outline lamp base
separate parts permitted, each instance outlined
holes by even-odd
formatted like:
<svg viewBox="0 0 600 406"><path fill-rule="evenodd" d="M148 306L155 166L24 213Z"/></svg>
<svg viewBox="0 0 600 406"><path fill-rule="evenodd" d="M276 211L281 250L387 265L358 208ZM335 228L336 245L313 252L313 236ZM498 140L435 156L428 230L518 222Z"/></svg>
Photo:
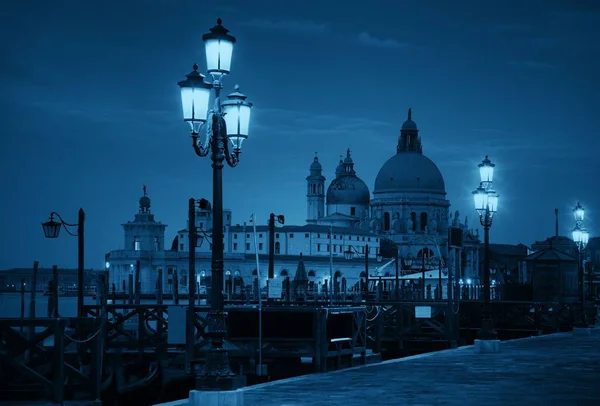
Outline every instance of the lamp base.
<svg viewBox="0 0 600 406"><path fill-rule="evenodd" d="M246 377L243 375L230 375L222 376L202 375L196 376L196 390L201 391L234 391L246 386Z"/></svg>
<svg viewBox="0 0 600 406"><path fill-rule="evenodd" d="M243 406L244 402L244 390L239 390L216 391L208 391L194 390L190 391L188 405L193 406Z"/></svg>
<svg viewBox="0 0 600 406"><path fill-rule="evenodd" d="M576 337L583 337L591 335L591 330L589 327L585 326L582 327L574 326L572 332L573 336Z"/></svg>
<svg viewBox="0 0 600 406"><path fill-rule="evenodd" d="M482 354L500 353L500 340L496 339L476 339L474 342L475 353Z"/></svg>

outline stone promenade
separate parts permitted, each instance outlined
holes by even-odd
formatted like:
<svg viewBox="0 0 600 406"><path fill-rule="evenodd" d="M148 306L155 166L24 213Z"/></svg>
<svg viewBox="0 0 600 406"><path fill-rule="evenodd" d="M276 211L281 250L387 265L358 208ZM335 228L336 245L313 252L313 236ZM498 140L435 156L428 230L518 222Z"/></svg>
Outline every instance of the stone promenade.
<svg viewBox="0 0 600 406"><path fill-rule="evenodd" d="M576 337L571 333L563 333L506 342L501 343L501 354L476 354L472 347L465 347L322 374L316 374L244 388L244 406L342 406L461 405L509 406L524 405L600 405L600 331L594 331L588 336ZM169 405L186 405L187 401L169 403Z"/></svg>

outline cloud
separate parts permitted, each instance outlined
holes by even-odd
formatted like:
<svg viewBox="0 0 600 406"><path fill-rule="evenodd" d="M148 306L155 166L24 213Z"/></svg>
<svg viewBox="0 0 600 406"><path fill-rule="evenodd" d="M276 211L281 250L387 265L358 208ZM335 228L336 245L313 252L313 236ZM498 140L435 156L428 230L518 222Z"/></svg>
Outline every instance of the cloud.
<svg viewBox="0 0 600 406"><path fill-rule="evenodd" d="M309 20L281 20L277 21L262 19L254 19L241 23L245 26L275 31L295 33L306 35L324 35L329 33L330 28L328 23L319 23Z"/></svg>
<svg viewBox="0 0 600 406"><path fill-rule="evenodd" d="M556 65L546 62L542 61L528 60L513 60L508 62L508 66L509 65L516 68L537 69L539 70L544 69L556 69L557 67Z"/></svg>
<svg viewBox="0 0 600 406"><path fill-rule="evenodd" d="M368 32L364 31L358 35L358 41L362 44L368 46L383 48L402 48L407 46L407 43L402 43L394 39L386 38L388 39L382 39L375 37L371 35Z"/></svg>

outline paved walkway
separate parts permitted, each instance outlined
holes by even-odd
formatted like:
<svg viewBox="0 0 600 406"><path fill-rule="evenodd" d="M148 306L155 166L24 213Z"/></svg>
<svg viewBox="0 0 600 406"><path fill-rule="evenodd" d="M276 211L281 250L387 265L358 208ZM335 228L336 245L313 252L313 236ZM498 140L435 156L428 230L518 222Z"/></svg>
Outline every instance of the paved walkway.
<svg viewBox="0 0 600 406"><path fill-rule="evenodd" d="M475 405L511 405L600 405L600 331L595 331L591 336L575 337L570 332L505 342L501 343L501 354L476 354L472 347L465 347L328 373L311 375L249 387L244 390L244 406L345 406L458 405L462 406Z"/></svg>

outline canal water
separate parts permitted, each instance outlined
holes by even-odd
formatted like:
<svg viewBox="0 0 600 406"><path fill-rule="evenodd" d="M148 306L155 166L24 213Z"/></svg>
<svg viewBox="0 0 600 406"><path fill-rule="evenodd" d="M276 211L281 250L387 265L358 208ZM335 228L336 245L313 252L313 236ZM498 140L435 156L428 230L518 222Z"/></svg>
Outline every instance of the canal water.
<svg viewBox="0 0 600 406"><path fill-rule="evenodd" d="M21 293L0 293L0 318L21 318ZM77 297L59 297L59 315L62 317L77 317ZM47 317L48 301L48 296L44 296L42 292L36 293L36 317ZM29 292L25 293L25 317L29 317L29 309L31 296ZM97 300L91 297L85 297L83 302L87 305L93 305L97 304ZM150 300L141 300L141 304L152 304L157 302ZM172 304L172 301L164 300L164 304ZM187 305L187 301L180 301L181 304ZM122 303L122 300L117 303Z"/></svg>

